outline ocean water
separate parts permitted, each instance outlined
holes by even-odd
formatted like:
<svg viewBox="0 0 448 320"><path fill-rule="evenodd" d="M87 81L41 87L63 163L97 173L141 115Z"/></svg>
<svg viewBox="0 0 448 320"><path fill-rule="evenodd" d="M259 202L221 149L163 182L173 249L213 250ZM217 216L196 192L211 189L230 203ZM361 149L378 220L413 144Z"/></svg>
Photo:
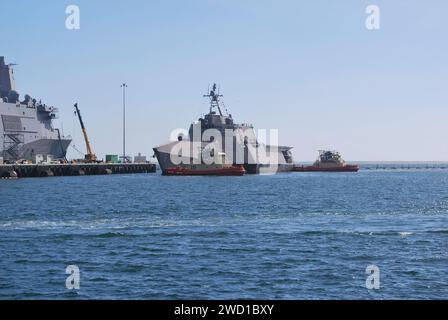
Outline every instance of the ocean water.
<svg viewBox="0 0 448 320"><path fill-rule="evenodd" d="M448 299L448 170L363 170L358 173L293 173L270 176L216 177L163 177L157 174L42 178L37 179L0 180L0 299ZM80 290L66 289L66 268L70 264L80 268ZM369 264L379 267L380 289L366 289L366 268Z"/></svg>

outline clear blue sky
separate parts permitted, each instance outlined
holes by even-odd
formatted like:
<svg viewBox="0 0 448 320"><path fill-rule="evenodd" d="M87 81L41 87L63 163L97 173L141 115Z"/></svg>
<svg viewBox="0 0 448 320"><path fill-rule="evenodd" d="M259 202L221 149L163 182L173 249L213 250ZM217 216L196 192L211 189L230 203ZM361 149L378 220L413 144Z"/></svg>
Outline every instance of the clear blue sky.
<svg viewBox="0 0 448 320"><path fill-rule="evenodd" d="M448 2L443 0L415 1L408 0L336 1L192 0L157 1L153 0L108 1L104 0L43 1L1 0L0 55L6 55L7 61L19 63L15 68L18 89L22 96L27 93L61 109L57 125L63 124L64 133L72 135L78 148L85 149L78 123L74 121L72 106L75 101L79 103L95 150L98 155L121 152L121 82L128 82L128 149L131 156L139 152L151 156L153 147L166 142L172 129L185 128L207 110L207 103L202 96L211 82L219 82L227 106L237 121L253 123L256 128L279 128L280 143L293 146L296 161L314 160L317 148L339 149L347 160L448 160L447 131L448 109L448 24L446 20ZM65 7L75 3L81 8L81 30L71 32L65 28ZM371 3L381 8L381 30L369 31L365 28L365 8ZM70 156L79 156L72 150Z"/></svg>

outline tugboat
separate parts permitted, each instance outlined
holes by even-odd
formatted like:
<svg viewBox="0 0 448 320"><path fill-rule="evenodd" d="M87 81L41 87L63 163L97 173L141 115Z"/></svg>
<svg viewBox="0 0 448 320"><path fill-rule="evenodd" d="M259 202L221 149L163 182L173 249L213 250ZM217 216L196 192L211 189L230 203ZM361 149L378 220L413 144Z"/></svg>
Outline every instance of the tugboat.
<svg viewBox="0 0 448 320"><path fill-rule="evenodd" d="M299 172L359 172L359 165L351 165L347 164L342 158L339 152L335 151L320 150L318 159L317 159L312 166L295 166L292 171Z"/></svg>

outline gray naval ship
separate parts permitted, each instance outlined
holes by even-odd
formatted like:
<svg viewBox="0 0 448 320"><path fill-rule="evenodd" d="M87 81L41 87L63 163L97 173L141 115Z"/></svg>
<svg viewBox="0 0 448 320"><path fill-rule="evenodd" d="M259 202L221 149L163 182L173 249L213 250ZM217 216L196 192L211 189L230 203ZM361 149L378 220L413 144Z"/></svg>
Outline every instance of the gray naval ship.
<svg viewBox="0 0 448 320"><path fill-rule="evenodd" d="M58 129L53 127L52 120L57 118L57 108L43 104L32 98L28 95L25 95L24 100L20 101L15 85L14 73L12 68L13 64L5 64L5 58L0 56L0 114L1 118L0 125L0 156L6 162L14 162L20 160L24 160L35 161L37 156L41 156L45 159L64 159L71 140L63 137Z"/></svg>
<svg viewBox="0 0 448 320"><path fill-rule="evenodd" d="M208 153L207 148L214 143L219 145L220 153L213 155L214 150L210 150L210 156L219 160L224 156L225 161L237 165L244 165L247 174L286 172L293 170L293 158L291 152L292 147L266 145L258 141L253 125L235 123L232 117L228 112L221 98L223 97L218 91L215 83L210 91L204 96L210 100L210 112L189 126L188 137L180 135L172 142L153 148L156 157L163 173L166 169L178 166L180 161L188 163L203 163L204 155Z"/></svg>

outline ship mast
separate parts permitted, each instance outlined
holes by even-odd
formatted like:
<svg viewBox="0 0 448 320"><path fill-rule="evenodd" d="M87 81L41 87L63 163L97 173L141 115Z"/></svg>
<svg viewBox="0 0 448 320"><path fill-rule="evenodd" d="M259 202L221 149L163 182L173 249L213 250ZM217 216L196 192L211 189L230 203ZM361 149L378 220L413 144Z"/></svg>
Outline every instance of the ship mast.
<svg viewBox="0 0 448 320"><path fill-rule="evenodd" d="M219 112L220 115L223 116L223 114L220 107L220 103L219 98L224 96L218 93L220 92L216 93L217 86L216 83L214 83L212 88L207 95L202 96L210 98L210 113L214 112L213 111L213 108L217 108Z"/></svg>

